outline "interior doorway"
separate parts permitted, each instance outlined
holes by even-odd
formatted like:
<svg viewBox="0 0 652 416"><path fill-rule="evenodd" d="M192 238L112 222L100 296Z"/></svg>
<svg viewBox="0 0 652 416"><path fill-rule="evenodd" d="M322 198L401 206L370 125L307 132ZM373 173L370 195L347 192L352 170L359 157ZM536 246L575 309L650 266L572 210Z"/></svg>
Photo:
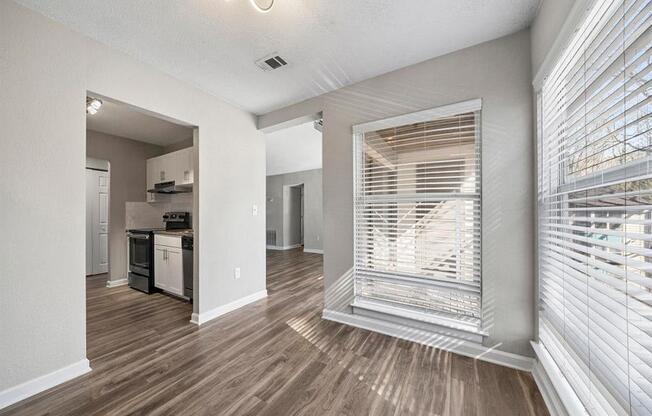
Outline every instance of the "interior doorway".
<svg viewBox="0 0 652 416"><path fill-rule="evenodd" d="M323 254L323 231L322 163L322 122L312 120L266 134L266 154L267 158L266 175L266 247L270 250L300 250L308 253Z"/></svg>
<svg viewBox="0 0 652 416"><path fill-rule="evenodd" d="M87 92L86 127L86 259L87 293L105 296L118 291L135 306L160 299L187 314L190 322L192 312L196 313L198 295L197 252L194 248L194 234L197 223L198 187L198 127L107 97ZM87 308L93 307L100 297L91 295L87 299Z"/></svg>
<svg viewBox="0 0 652 416"><path fill-rule="evenodd" d="M86 276L109 273L109 211L110 165L108 161L99 159L87 158L86 167L86 270Z"/></svg>
<svg viewBox="0 0 652 416"><path fill-rule="evenodd" d="M298 247L304 246L304 184L298 184L285 187L288 190L285 192L287 210L285 213L285 218L284 223L287 228L285 233L288 237L286 244L287 246Z"/></svg>

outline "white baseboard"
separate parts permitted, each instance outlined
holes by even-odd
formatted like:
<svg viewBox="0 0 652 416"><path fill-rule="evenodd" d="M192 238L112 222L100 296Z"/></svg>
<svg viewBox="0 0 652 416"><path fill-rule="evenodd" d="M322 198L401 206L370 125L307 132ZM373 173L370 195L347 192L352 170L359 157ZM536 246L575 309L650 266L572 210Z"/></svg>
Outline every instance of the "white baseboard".
<svg viewBox="0 0 652 416"><path fill-rule="evenodd" d="M267 290L262 290L229 303L199 314L195 313L192 314L190 322L197 325L201 325L207 322L232 311L251 303L267 297Z"/></svg>
<svg viewBox="0 0 652 416"><path fill-rule="evenodd" d="M569 416L561 400L544 369L542 365L539 361L536 361L533 367L532 374L535 382L542 396L551 416Z"/></svg>
<svg viewBox="0 0 652 416"><path fill-rule="evenodd" d="M121 286L129 284L128 283L128 279L124 278L125 279L113 280L108 280L106 283L106 287L108 288L112 288Z"/></svg>
<svg viewBox="0 0 652 416"><path fill-rule="evenodd" d="M480 344L422 330L416 329L363 316L324 309L322 316L325 319L368 330L426 345L473 358L524 371L531 371L534 363L534 359L521 355L500 351Z"/></svg>
<svg viewBox="0 0 652 416"><path fill-rule="evenodd" d="M321 249L315 249L305 248L305 246L303 252L309 253L322 254L323 254L323 250Z"/></svg>
<svg viewBox="0 0 652 416"><path fill-rule="evenodd" d="M267 245L266 248L270 250L288 250L296 248L301 247L301 244L295 244L297 245L281 246Z"/></svg>
<svg viewBox="0 0 652 416"><path fill-rule="evenodd" d="M574 415L581 416L588 415L586 409L577 395L555 362L545 348L540 344L536 342L530 342L537 358L535 367L533 373L534 378L548 408L551 415Z"/></svg>
<svg viewBox="0 0 652 416"><path fill-rule="evenodd" d="M82 375L91 371L88 359L84 359L75 363L52 372L28 381L0 392L0 409L2 409L53 387Z"/></svg>

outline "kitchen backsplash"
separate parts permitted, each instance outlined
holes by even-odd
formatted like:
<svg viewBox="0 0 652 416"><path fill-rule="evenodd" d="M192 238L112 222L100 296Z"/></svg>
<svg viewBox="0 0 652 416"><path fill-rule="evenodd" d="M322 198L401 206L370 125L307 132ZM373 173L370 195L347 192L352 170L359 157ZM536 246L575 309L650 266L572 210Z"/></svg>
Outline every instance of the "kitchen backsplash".
<svg viewBox="0 0 652 416"><path fill-rule="evenodd" d="M125 218L126 229L141 228L164 227L162 217L165 212L174 211L190 212L192 216L193 208L193 193L180 194L168 195L169 201L152 203L142 202L126 202L126 220Z"/></svg>

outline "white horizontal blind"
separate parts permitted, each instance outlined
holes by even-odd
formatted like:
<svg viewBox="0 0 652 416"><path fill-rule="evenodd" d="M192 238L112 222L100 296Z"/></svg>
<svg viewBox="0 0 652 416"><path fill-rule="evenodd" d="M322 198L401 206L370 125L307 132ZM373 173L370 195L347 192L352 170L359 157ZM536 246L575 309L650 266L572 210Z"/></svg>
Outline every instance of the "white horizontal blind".
<svg viewBox="0 0 652 416"><path fill-rule="evenodd" d="M652 415L652 164L652 121L650 117L652 88L650 0L601 0L595 2L558 63L545 81L539 97L540 112L539 141L539 340L553 358L589 413L597 415Z"/></svg>
<svg viewBox="0 0 652 416"><path fill-rule="evenodd" d="M480 163L479 111L356 134L355 239L355 264L354 269L356 298L378 301L403 309L440 316L446 320L477 328L481 325L480 245Z"/></svg>

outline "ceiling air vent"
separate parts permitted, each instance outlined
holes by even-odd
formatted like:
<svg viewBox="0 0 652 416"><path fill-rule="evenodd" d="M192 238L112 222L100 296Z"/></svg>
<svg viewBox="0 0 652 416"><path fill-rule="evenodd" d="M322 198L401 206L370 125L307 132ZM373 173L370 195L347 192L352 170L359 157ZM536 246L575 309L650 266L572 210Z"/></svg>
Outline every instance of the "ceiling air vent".
<svg viewBox="0 0 652 416"><path fill-rule="evenodd" d="M274 53L267 56L256 61L256 65L265 71L268 71L281 68L284 66L288 65L285 59L279 56L275 53Z"/></svg>

